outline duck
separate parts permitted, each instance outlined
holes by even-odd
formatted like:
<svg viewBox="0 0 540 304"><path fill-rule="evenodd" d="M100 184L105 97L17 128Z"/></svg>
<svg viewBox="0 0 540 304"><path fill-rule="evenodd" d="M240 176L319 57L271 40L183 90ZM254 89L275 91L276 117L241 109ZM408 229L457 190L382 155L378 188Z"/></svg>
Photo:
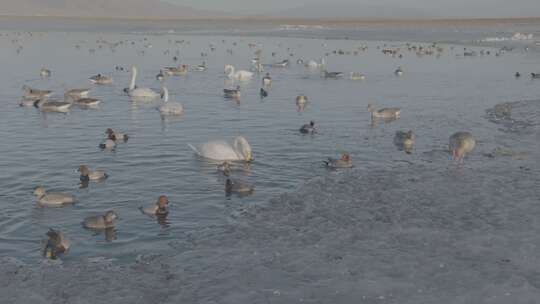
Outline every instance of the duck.
<svg viewBox="0 0 540 304"><path fill-rule="evenodd" d="M193 70L199 72L203 72L207 70L206 62L204 61L203 60L202 64L198 65L193 68Z"/></svg>
<svg viewBox="0 0 540 304"><path fill-rule="evenodd" d="M265 87L270 87L272 83L272 79L269 73L265 73L267 74L262 78L262 85Z"/></svg>
<svg viewBox="0 0 540 304"><path fill-rule="evenodd" d="M251 195L254 191L254 186L248 183L242 182L243 181L234 180L227 178L225 182L225 191L227 195L229 195L233 193L236 193L240 195Z"/></svg>
<svg viewBox="0 0 540 304"><path fill-rule="evenodd" d="M183 112L183 106L181 103L175 102L170 102L169 99L169 93L167 88L163 86L162 91L162 95L163 101L164 103L158 107L158 111L163 115L181 115Z"/></svg>
<svg viewBox="0 0 540 304"><path fill-rule="evenodd" d="M78 170L79 173L80 171L80 181L84 182L93 181L101 181L109 177L108 176L103 170L101 170L89 171L88 167L85 165L81 165Z"/></svg>
<svg viewBox="0 0 540 304"><path fill-rule="evenodd" d="M34 107L36 102L36 100L32 98L25 98L23 97L20 102L19 105L22 107Z"/></svg>
<svg viewBox="0 0 540 304"><path fill-rule="evenodd" d="M78 88L76 89L72 89L65 91L64 96L71 97L69 98L75 99L87 97L90 91L90 89L86 88Z"/></svg>
<svg viewBox="0 0 540 304"><path fill-rule="evenodd" d="M399 148L404 150L405 152L410 154L411 152L414 141L414 137L412 129L408 131L396 131L394 138L394 144Z"/></svg>
<svg viewBox="0 0 540 304"><path fill-rule="evenodd" d="M44 244L42 251L43 256L48 259L52 259L53 260L58 258L59 254L66 254L70 247L70 241L64 236L62 232L50 228L48 232L46 233L47 239Z"/></svg>
<svg viewBox="0 0 540 304"><path fill-rule="evenodd" d="M98 75L91 76L89 79L92 83L100 85L105 85L114 83L113 82L113 78L110 76L103 75L101 74L96 74Z"/></svg>
<svg viewBox="0 0 540 304"><path fill-rule="evenodd" d="M226 98L232 98L236 99L240 98L241 95L240 86L237 86L236 89L225 89L223 90L225 99Z"/></svg>
<svg viewBox="0 0 540 304"><path fill-rule="evenodd" d="M540 79L540 73L531 73L531 78L534 79Z"/></svg>
<svg viewBox="0 0 540 304"><path fill-rule="evenodd" d="M168 214L168 211L167 206L169 202L168 198L164 195L160 195L157 201L151 205L147 207L139 207L139 210L144 214L153 216L154 215L164 215Z"/></svg>
<svg viewBox="0 0 540 304"><path fill-rule="evenodd" d="M400 67L399 67L394 71L395 75L399 76L403 75L403 69Z"/></svg>
<svg viewBox="0 0 540 304"><path fill-rule="evenodd" d="M350 159L350 155L347 153L343 153L339 159L328 158L327 160L322 162L327 166L327 167L336 169L339 168L350 168L354 165L352 165L352 160Z"/></svg>
<svg viewBox="0 0 540 304"><path fill-rule="evenodd" d="M378 110L376 110L372 104L368 104L367 110L371 113L372 118L398 118L400 115L401 109L396 107L390 108L385 108Z"/></svg>
<svg viewBox="0 0 540 304"><path fill-rule="evenodd" d="M47 112L57 112L64 113L68 112L73 104L73 103L66 101L51 100L43 99L39 99L34 102L34 106L42 111Z"/></svg>
<svg viewBox="0 0 540 304"><path fill-rule="evenodd" d="M449 149L452 154L453 159L457 161L461 161L462 162L466 154L471 152L474 149L476 142L472 134L468 132L456 132L450 136L449 141Z"/></svg>
<svg viewBox="0 0 540 304"><path fill-rule="evenodd" d="M304 124L300 129L300 133L307 134L312 134L316 133L316 130L314 121L310 121L310 123L308 124Z"/></svg>
<svg viewBox="0 0 540 304"><path fill-rule="evenodd" d="M353 80L365 80L366 76L357 72L351 72L350 75L350 79Z"/></svg>
<svg viewBox="0 0 540 304"><path fill-rule="evenodd" d="M263 88L261 88L259 94L261 98L264 98L268 96L268 92Z"/></svg>
<svg viewBox="0 0 540 304"><path fill-rule="evenodd" d="M23 92L23 97L27 99L45 99L50 97L53 91L49 90L45 90L35 89L24 85L22 89L23 89L24 93Z"/></svg>
<svg viewBox="0 0 540 304"><path fill-rule="evenodd" d="M38 205L46 207L60 207L68 204L72 204L75 202L75 198L70 194L58 192L54 193L47 193L43 186L38 186L34 189L33 194L37 199Z"/></svg>
<svg viewBox="0 0 540 304"><path fill-rule="evenodd" d="M195 153L201 157L212 160L217 161L240 161L251 162L253 159L251 147L246 139L242 136L237 136L234 141L232 145L225 141L221 140L210 141L203 144L198 148L194 147L193 145L189 144L188 145Z"/></svg>
<svg viewBox="0 0 540 304"><path fill-rule="evenodd" d="M241 81L245 81L249 80L254 76L253 72L242 70L236 71L234 66L230 65L226 65L224 69L224 71L228 78L237 80Z"/></svg>
<svg viewBox="0 0 540 304"><path fill-rule="evenodd" d="M44 78L49 77L51 76L51 72L50 70L45 68L41 68L40 72L40 76Z"/></svg>
<svg viewBox="0 0 540 304"><path fill-rule="evenodd" d="M105 133L108 137L110 139L116 142L127 142L129 138L129 137L127 134L113 131L111 128L107 128Z"/></svg>
<svg viewBox="0 0 540 304"><path fill-rule="evenodd" d="M516 77L514 78L518 78L522 76L521 75L519 72L516 72L514 76Z"/></svg>
<svg viewBox="0 0 540 304"><path fill-rule="evenodd" d="M324 69L323 74L324 78L329 78L336 79L341 78L345 75L344 74L343 72L329 72L325 70Z"/></svg>
<svg viewBox="0 0 540 304"><path fill-rule="evenodd" d="M165 67L162 69L167 75L172 76L179 76L187 74L188 70L188 66L184 64L183 64L176 67Z"/></svg>
<svg viewBox="0 0 540 304"><path fill-rule="evenodd" d="M111 211L107 211L104 215L100 215L88 217L84 219L82 224L84 228L91 229L102 229L113 228L114 226L114 220L118 218L117 214L114 211L110 210Z"/></svg>
<svg viewBox="0 0 540 304"><path fill-rule="evenodd" d="M289 65L289 61L290 60L287 59L283 60L279 62L273 63L272 66L275 67L287 67Z"/></svg>
<svg viewBox="0 0 540 304"><path fill-rule="evenodd" d="M103 141L103 142L99 144L99 147L104 150L113 150L116 146L116 142L109 138Z"/></svg>
<svg viewBox="0 0 540 304"><path fill-rule="evenodd" d="M164 80L165 76L166 75L164 75L162 70L161 69L157 75L156 74L156 79L161 82Z"/></svg>
<svg viewBox="0 0 540 304"><path fill-rule="evenodd" d="M80 106L80 107L87 108L97 107L101 102L101 100L100 99L92 98L79 98L74 101L74 103Z"/></svg>

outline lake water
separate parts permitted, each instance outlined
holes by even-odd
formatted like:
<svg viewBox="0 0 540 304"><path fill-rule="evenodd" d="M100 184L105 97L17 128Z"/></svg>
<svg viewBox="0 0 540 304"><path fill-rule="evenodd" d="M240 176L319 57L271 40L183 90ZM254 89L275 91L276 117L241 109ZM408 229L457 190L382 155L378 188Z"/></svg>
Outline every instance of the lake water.
<svg viewBox="0 0 540 304"><path fill-rule="evenodd" d="M218 303L434 303L532 303L540 297L539 269L540 161L540 80L530 79L530 72L540 72L535 40L516 41L509 39L516 31L540 34L536 24L475 28L295 28L270 26L175 24L124 23L104 25L97 22L43 22L43 32L36 21L1 19L0 78L0 156L0 248L6 280L1 292L16 303L25 299L19 288L37 288L30 294L44 303L62 298L81 304L91 297L121 303L177 302ZM215 164L196 157L188 145L216 139L232 140L242 134L253 147L254 162L235 165L234 177L253 184L256 192L246 197L225 195L223 178L216 171ZM180 118L161 119L154 103L133 102L123 93L131 74L114 68L139 67L138 86L159 89L162 84L154 78L161 67L175 65L174 56L192 67L205 61L209 70L170 77L163 83L171 92L171 99L183 103L185 112ZM90 96L103 100L98 110L73 107L68 114L44 113L33 107L19 107L23 85L52 90L60 97L65 89L91 87ZM262 74L243 84L239 104L223 97L225 63L249 70L254 51L260 47L264 64L291 59L290 68L266 68L274 80L267 99L259 98ZM41 263L40 242L49 226L64 231L73 246L57 263ZM446 151L450 134L459 131L471 131L478 145L461 166L452 161ZM73 193L78 203L62 208L38 208L31 191L40 183L49 190ZM325 79L295 61L325 57L329 71L360 72L367 76L363 81ZM82 219L114 209L120 216L113 235L96 234L81 227ZM141 214L137 207L153 203L161 193L170 197L170 212L165 223ZM380 107L401 106L401 117L394 122L372 122L367 108L368 102ZM79 188L78 166L105 169L110 176L106 181ZM98 148L108 127L131 135L129 141L108 152ZM322 167L322 160L350 152L355 168L335 172ZM395 131L412 129L417 137L411 155L393 146ZM438 55L416 56L405 44L427 45L438 41L445 50ZM100 73L113 76L114 85L91 86L88 77ZM317 135L301 135L297 129L312 119L320 129ZM512 116L498 117L488 110L503 102L510 105ZM310 99L304 111L298 111L294 98L303 93ZM385 56L380 49L400 47L403 58ZM38 287L42 274L54 279L49 287ZM53 76L44 80L38 75L41 67L50 68ZM81 291L74 278L90 285L89 291ZM476 57L463 57L464 48L478 52ZM18 262L25 265L20 272L10 271ZM400 65L405 72L400 78L393 73ZM337 49L352 53L339 56ZM142 287L127 293L134 284ZM95 294L108 285L108 292ZM367 45L366 51L353 52ZM116 48L108 45L122 41Z"/></svg>

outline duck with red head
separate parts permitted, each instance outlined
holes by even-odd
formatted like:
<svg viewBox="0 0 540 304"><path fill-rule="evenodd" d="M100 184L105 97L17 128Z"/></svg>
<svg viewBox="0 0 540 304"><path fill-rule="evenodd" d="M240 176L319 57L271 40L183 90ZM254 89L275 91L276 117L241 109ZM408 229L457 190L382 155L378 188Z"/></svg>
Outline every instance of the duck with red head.
<svg viewBox="0 0 540 304"><path fill-rule="evenodd" d="M129 137L127 134L113 131L111 128L108 128L105 133L108 137L108 139L110 139L116 142L127 142L129 138Z"/></svg>
<svg viewBox="0 0 540 304"><path fill-rule="evenodd" d="M340 158L338 159L328 158L328 160L327 161L323 161L328 168L336 169L341 168L350 168L353 166L352 163L349 153L342 153Z"/></svg>
<svg viewBox="0 0 540 304"><path fill-rule="evenodd" d="M164 195L160 195L157 201L151 205L147 207L142 207L142 206L138 209L144 214L152 216L156 215L157 216L163 216L168 214L168 210L167 206L169 202L168 198Z"/></svg>
<svg viewBox="0 0 540 304"><path fill-rule="evenodd" d="M90 171L86 165L81 165L78 170L80 173L80 178L81 182L96 181L101 181L107 178L109 176L102 170L100 170Z"/></svg>
<svg viewBox="0 0 540 304"><path fill-rule="evenodd" d="M112 211L108 211L103 215L93 216L85 218L82 224L84 228L91 229L102 229L113 228L114 226L114 220L118 218L117 214L114 211L110 210Z"/></svg>
<svg viewBox="0 0 540 304"><path fill-rule="evenodd" d="M99 144L99 146L101 149L110 151L114 149L116 146L116 142L114 134L111 129L107 129L107 134L107 138ZM109 130L112 132L108 132Z"/></svg>

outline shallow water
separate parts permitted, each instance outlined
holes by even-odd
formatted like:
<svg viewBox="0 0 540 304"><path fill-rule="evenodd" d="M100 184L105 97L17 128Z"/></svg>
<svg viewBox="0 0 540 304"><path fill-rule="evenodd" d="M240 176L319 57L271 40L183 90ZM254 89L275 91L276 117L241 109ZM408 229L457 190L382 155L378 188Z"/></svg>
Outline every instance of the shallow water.
<svg viewBox="0 0 540 304"><path fill-rule="evenodd" d="M200 302L260 302L267 297L287 295L277 302L328 300L344 302L365 296L365 302L427 303L436 294L446 303L469 290L466 284L479 280L485 284L461 302L481 298L497 286L500 266L506 275L536 277L531 260L537 252L536 221L538 198L539 80L531 80L527 74L536 71L539 55L519 47L496 58L497 47L469 47L477 51L490 50L491 56L462 57L463 46L445 44L441 56L421 56L405 51L402 59L387 57L376 47L386 45L404 47L405 42L310 39L284 37L125 33L125 30L24 33L1 32L0 64L6 72L0 74L1 157L0 255L14 257L31 264L40 260L40 241L49 227L61 229L72 241L72 250L62 259L69 269L98 256L129 264L138 255L164 255L175 280L189 279L191 283L169 299L195 300L206 290ZM248 166L236 165L235 176L255 184L255 193L249 197L225 196L224 181L215 171L215 165L197 158L187 146L215 139L231 140L238 135L244 135L252 145L255 161ZM209 70L166 79L172 100L182 102L186 113L180 118L163 120L155 109L159 103L133 103L121 90L128 85L129 73L114 70L114 66L139 66L138 85L160 89L155 76L161 67L173 65L172 57L179 49L181 62L194 66L206 60ZM83 110L75 107L67 114L41 113L35 108L18 107L24 84L62 94L64 88L91 87L87 78L98 73L113 75L115 83L110 86L92 86L91 96L104 100L98 110ZM267 99L259 99L260 75L243 85L240 104L222 98L225 63L248 69L255 49L247 47L250 42L264 45L263 62L268 63L291 57L292 67L268 69L274 80ZM449 135L457 131L472 131L478 146L461 167L452 162L446 150ZM297 58L318 59L326 53L329 71L362 72L368 77L363 81L325 79L295 63ZM113 209L121 216L112 241L81 227L82 218ZM55 209L37 208L31 192L38 183L51 190L74 193L77 204ZM141 214L137 207L154 202L163 193L172 201L166 225ZM106 169L109 179L80 190L77 169L81 164ZM371 123L366 104L402 107L401 117L397 121ZM132 138L109 153L98 148L107 127L128 133ZM351 153L355 168L346 172L323 169L322 159L338 156L343 150ZM412 154L397 150L392 141L395 131L412 129L417 137ZM489 109L508 101L512 109L510 117L494 117ZM297 128L313 119L320 129L317 135L301 136ZM310 99L305 111L298 112L293 99L303 93ZM333 50L351 51L366 44L369 49L356 55L334 55ZM432 284L429 276L447 265L454 266ZM501 283L528 290L538 296L536 287L517 285L512 280ZM52 70L52 78L40 79L39 70L44 65ZM97 40L125 41L113 50ZM496 261L512 258L512 270ZM406 71L400 78L392 73L399 65ZM462 274L467 276L462 285L452 285ZM129 265L122 280L132 280ZM46 300L59 296L39 292ZM517 70L524 75L517 80L513 76ZM427 291L427 296L417 295L418 290ZM202 51L210 53L206 58L199 57ZM216 46L215 52L209 50L210 42ZM482 255L492 258L489 266ZM58 281L70 279L69 272ZM156 267L162 261L149 261Z"/></svg>

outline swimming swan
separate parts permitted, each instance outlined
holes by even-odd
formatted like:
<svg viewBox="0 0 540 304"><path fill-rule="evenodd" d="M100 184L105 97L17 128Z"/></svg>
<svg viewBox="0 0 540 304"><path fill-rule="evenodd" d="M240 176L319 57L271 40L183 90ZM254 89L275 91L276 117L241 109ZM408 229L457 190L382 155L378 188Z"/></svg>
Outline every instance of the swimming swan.
<svg viewBox="0 0 540 304"><path fill-rule="evenodd" d="M244 81L250 80L253 76L254 75L252 72L246 71L245 70L235 71L235 67L231 65L226 65L224 69L224 71L228 78L237 80Z"/></svg>
<svg viewBox="0 0 540 304"><path fill-rule="evenodd" d="M128 89L128 94L130 97L139 98L157 99L160 95L156 92L153 90L149 88L136 88L135 83L137 75L137 68L134 66L132 66L132 75L130 85Z"/></svg>
<svg viewBox="0 0 540 304"><path fill-rule="evenodd" d="M183 112L183 107L181 103L175 102L169 102L169 93L167 88L163 86L162 91L162 95L163 101L164 103L158 107L159 112L163 115L181 115Z"/></svg>
<svg viewBox="0 0 540 304"><path fill-rule="evenodd" d="M222 140L211 141L203 144L198 149L193 146L189 144L189 145L193 150L196 153L200 156L209 159L219 161L228 161L226 160L235 161L244 161L248 162L252 160L252 153L250 145L243 136L236 137L232 146L228 143Z"/></svg>

